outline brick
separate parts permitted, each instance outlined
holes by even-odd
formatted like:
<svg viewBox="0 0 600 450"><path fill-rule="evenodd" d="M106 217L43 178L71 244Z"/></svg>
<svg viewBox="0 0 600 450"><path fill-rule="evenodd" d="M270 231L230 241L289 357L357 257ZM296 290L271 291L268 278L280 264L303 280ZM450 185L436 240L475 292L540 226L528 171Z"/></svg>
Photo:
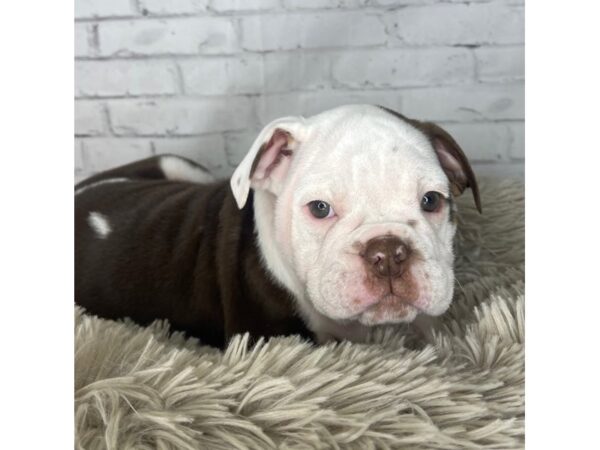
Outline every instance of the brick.
<svg viewBox="0 0 600 450"><path fill-rule="evenodd" d="M179 14L202 12L207 10L209 0L139 0L139 4L142 14L147 15Z"/></svg>
<svg viewBox="0 0 600 450"><path fill-rule="evenodd" d="M213 175L220 176L229 173L229 166L225 154L225 142L223 136L219 134L188 138L161 138L153 139L152 141L156 154L174 154L188 158L200 164L208 169Z"/></svg>
<svg viewBox="0 0 600 450"><path fill-rule="evenodd" d="M247 50L258 51L304 48L315 48L380 45L385 43L387 39L383 23L374 16L355 12L328 12L330 13L303 15L296 14L292 15L250 16L241 18L242 40L242 47Z"/></svg>
<svg viewBox="0 0 600 450"><path fill-rule="evenodd" d="M186 60L179 63L183 79L185 93L208 95L237 94L249 94L263 92L263 70L262 57L258 55L245 55L240 57L206 58L198 60Z"/></svg>
<svg viewBox="0 0 600 450"><path fill-rule="evenodd" d="M411 117L435 121L468 121L514 119L524 119L524 96L522 84L512 85L487 85L479 84L470 86L436 87L421 89L409 89L402 91L402 99L406 114Z"/></svg>
<svg viewBox="0 0 600 450"><path fill-rule="evenodd" d="M269 53L264 55L264 88L266 92L288 92L291 90L312 90L325 88L331 86L331 65L332 55L326 52L310 53L305 52L297 53L291 53Z"/></svg>
<svg viewBox="0 0 600 450"><path fill-rule="evenodd" d="M74 31L74 57L84 57L93 55L94 49L90 45L90 40L91 26L88 24L83 24L79 23L75 24Z"/></svg>
<svg viewBox="0 0 600 450"><path fill-rule="evenodd" d="M132 0L75 0L75 18L108 17L115 17L132 16L136 14Z"/></svg>
<svg viewBox="0 0 600 450"><path fill-rule="evenodd" d="M109 102L109 108L112 126L116 135L190 135L216 132L230 130L243 129L252 124L252 106L249 99L242 97L234 98L204 99L159 99L151 101L145 100L114 100Z"/></svg>
<svg viewBox="0 0 600 450"><path fill-rule="evenodd" d="M470 162L506 161L508 158L508 152L510 140L510 134L506 125L507 124L483 122L484 123L444 124L440 124L444 129L451 134L464 151Z"/></svg>
<svg viewBox="0 0 600 450"><path fill-rule="evenodd" d="M257 112L260 124L264 126L269 122L279 117L294 115L310 116L338 106L361 103L377 104L400 110L402 105L399 91L381 90L379 91L319 91L303 93L275 94L262 96L257 101Z"/></svg>
<svg viewBox="0 0 600 450"><path fill-rule="evenodd" d="M422 45L469 45L492 44L511 44L524 42L524 8L493 2L481 4L445 4L417 7L409 7L398 10L388 21L397 37L404 43Z"/></svg>
<svg viewBox="0 0 600 450"><path fill-rule="evenodd" d="M225 151L228 163L232 167L236 167L242 160L247 153L256 138L260 132L260 128L256 128L256 129L232 132L225 133Z"/></svg>
<svg viewBox="0 0 600 450"><path fill-rule="evenodd" d="M303 94L295 93L288 94L280 94L260 96L257 100L257 114L260 126L263 126L277 118L287 116L306 115ZM332 95L332 93L327 93L326 95Z"/></svg>
<svg viewBox="0 0 600 450"><path fill-rule="evenodd" d="M101 55L107 56L116 55L122 56L135 55L180 54L228 54L234 52L237 47L236 38L231 20L226 18L179 18L163 20L154 19L135 21L112 21L100 23L98 28Z"/></svg>
<svg viewBox="0 0 600 450"><path fill-rule="evenodd" d="M345 8L356 8L362 6L369 5L371 0L283 0L284 6L288 9L322 9Z"/></svg>
<svg viewBox="0 0 600 450"><path fill-rule="evenodd" d="M524 80L524 68L525 58L523 45L518 47L479 48L475 50L475 54L477 62L478 75L478 79L485 82L501 82L519 80Z"/></svg>
<svg viewBox="0 0 600 450"><path fill-rule="evenodd" d="M91 138L83 140L83 156L86 163L86 171L89 173L94 173L105 170L151 156L152 155L150 141L146 139L101 138Z"/></svg>
<svg viewBox="0 0 600 450"><path fill-rule="evenodd" d="M74 126L75 130L75 135L80 136L94 136L103 135L106 130L105 117L102 104L94 101L83 101L79 100L75 102L74 110L75 122Z"/></svg>
<svg viewBox="0 0 600 450"><path fill-rule="evenodd" d="M510 146L510 150L509 154L512 159L521 160L525 159L525 126L523 121L519 123L512 123L509 125L509 129L511 137Z"/></svg>
<svg viewBox="0 0 600 450"><path fill-rule="evenodd" d="M279 7L279 0L212 0L210 6L212 10L219 12L247 11L266 10L275 9Z"/></svg>
<svg viewBox="0 0 600 450"><path fill-rule="evenodd" d="M473 81L474 69L473 59L469 51L462 49L435 48L414 50L408 49L374 50L364 51L348 51L334 59L332 72L335 81L346 87L361 88L377 87L377 88L434 85L458 83L463 83Z"/></svg>
<svg viewBox="0 0 600 450"><path fill-rule="evenodd" d="M315 90L330 86L330 67L331 55L324 53L271 53L266 55L246 54L240 56L193 59L179 62L183 79L185 92L189 94L210 95L237 94L256 94L280 92L287 92L291 90Z"/></svg>
<svg viewBox="0 0 600 450"><path fill-rule="evenodd" d="M75 66L75 88L76 96L82 97L89 96L114 96L154 94L173 94L178 92L176 67L173 62L165 61L121 60L107 60L105 61L76 61Z"/></svg>

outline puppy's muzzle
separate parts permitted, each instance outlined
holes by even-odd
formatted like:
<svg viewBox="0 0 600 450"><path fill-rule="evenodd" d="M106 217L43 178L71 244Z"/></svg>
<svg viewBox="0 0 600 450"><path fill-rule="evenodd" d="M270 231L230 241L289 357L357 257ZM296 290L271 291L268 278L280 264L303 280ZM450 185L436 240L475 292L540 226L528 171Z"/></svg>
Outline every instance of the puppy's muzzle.
<svg viewBox="0 0 600 450"><path fill-rule="evenodd" d="M392 279L400 277L405 270L408 264L408 260L411 251L408 245L399 238L395 236L386 235L370 239L366 244L364 250L361 254L364 260L367 270L377 277L382 278Z"/></svg>

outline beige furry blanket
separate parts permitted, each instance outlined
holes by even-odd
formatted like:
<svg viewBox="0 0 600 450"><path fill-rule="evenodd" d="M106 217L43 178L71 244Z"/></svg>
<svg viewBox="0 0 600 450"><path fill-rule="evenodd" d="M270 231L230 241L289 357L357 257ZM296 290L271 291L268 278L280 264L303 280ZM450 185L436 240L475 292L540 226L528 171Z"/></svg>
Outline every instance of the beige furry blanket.
<svg viewBox="0 0 600 450"><path fill-rule="evenodd" d="M315 347L295 337L277 338L249 348L245 336L235 337L224 354L177 335L167 336L167 324L159 323L147 328L90 317L76 307L75 376L76 447L83 449L311 449L327 448L354 449L507 449L524 447L524 199L522 182L486 182L482 187L484 214L480 217L471 205L470 192L461 199L456 299L448 312L438 320L427 339L417 337L410 328L390 327L375 330L370 345L346 343Z"/></svg>

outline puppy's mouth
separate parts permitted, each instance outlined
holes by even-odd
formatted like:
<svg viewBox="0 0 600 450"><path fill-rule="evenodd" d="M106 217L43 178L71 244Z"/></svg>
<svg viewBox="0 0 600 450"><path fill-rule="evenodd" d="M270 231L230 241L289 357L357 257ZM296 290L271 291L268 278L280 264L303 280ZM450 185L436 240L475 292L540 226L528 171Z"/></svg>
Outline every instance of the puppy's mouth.
<svg viewBox="0 0 600 450"><path fill-rule="evenodd" d="M385 294L378 299L371 305L366 308L363 312L369 311L370 309L384 308L392 310L399 309L414 309L420 312L425 312L413 302L409 301L394 293L390 292L390 293Z"/></svg>
<svg viewBox="0 0 600 450"><path fill-rule="evenodd" d="M353 319L358 321L366 325L403 322L412 321L418 313L424 313L424 310L413 302L410 302L398 295L390 292L381 296L355 315Z"/></svg>

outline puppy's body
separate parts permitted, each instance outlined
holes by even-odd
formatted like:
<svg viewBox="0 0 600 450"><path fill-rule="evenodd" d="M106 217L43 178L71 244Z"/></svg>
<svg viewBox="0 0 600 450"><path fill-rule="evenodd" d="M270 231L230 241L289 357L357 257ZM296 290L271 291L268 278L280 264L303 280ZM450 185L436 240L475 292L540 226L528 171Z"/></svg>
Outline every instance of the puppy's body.
<svg viewBox="0 0 600 450"><path fill-rule="evenodd" d="M298 333L322 342L332 338L362 341L373 324L410 322L420 315L440 315L449 307L453 292L453 239L456 229L453 198L471 187L478 209L480 205L475 177L461 148L446 132L434 124L408 119L390 110L368 105L349 105L308 118L290 116L273 121L263 129L228 183L209 182L207 172L190 161L172 156L155 157L99 174L79 184L76 189L76 301L92 313L111 318L130 317L143 325L156 319L168 319L174 329L183 330L209 344L222 346L232 334L249 331L254 337Z"/></svg>
<svg viewBox="0 0 600 450"><path fill-rule="evenodd" d="M297 315L290 293L275 283L263 267L256 240L252 198L242 210L238 210L227 181L202 184L167 179L160 167L161 157L154 157L101 174L77 186L75 224L75 299L89 312L107 318L129 317L144 325L158 319L168 319L172 328L200 338L206 344L222 347L228 338L236 333L249 331L254 337L293 334L310 335L303 322ZM189 161L181 159L181 165L194 165Z"/></svg>

